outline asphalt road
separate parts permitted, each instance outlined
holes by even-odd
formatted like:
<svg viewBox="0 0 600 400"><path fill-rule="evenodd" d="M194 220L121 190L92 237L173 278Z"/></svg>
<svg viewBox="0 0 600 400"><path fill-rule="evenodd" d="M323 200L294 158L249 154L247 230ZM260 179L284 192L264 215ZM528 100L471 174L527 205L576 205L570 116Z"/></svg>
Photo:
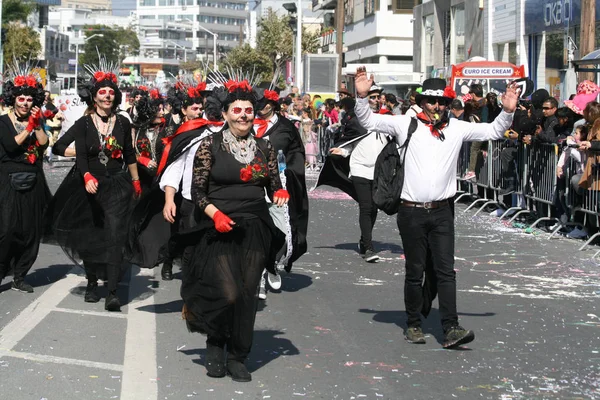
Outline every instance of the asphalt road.
<svg viewBox="0 0 600 400"><path fill-rule="evenodd" d="M357 255L357 205L333 189L324 188L311 193L309 251L284 278L282 291L269 293L257 316L253 350L247 362L254 381L245 384L232 382L230 378L213 379L206 376L204 366L205 345L203 336L188 333L181 318L180 281L161 282L159 271L141 271L133 267L118 289L125 304L122 313L105 313L102 303L84 304L85 279L81 270L71 264L58 247L44 245L28 280L35 288L35 294L24 294L9 290L8 278L0 288L0 399L22 400L117 399L450 399L600 399L600 313L597 306L600 293L600 267L592 258L594 250L577 252L578 242L566 239L549 240L543 233L524 234L485 214L474 219L462 204L457 207L457 238L458 304L462 325L475 331L477 340L460 350L443 350L439 316L436 307L424 324L427 345L412 345L404 340L403 270L404 258L394 218L380 215L373 235L383 260L376 264L367 264ZM62 164L46 171L53 190L57 187L70 164Z"/></svg>

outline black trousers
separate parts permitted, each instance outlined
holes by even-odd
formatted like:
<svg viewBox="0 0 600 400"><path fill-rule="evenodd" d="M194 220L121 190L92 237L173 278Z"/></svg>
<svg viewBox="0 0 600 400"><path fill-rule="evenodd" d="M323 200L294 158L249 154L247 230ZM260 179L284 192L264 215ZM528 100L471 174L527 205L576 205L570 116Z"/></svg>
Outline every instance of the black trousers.
<svg viewBox="0 0 600 400"><path fill-rule="evenodd" d="M121 265L113 263L107 264L90 262L83 260L87 280L90 283L94 283L98 281L98 279L102 279L106 281L107 288L109 292L114 292L117 290L117 286L120 279L121 271Z"/></svg>
<svg viewBox="0 0 600 400"><path fill-rule="evenodd" d="M421 326L421 311L423 304L423 290L422 285L429 252L436 276L440 311L442 325L445 330L458 324L458 319L456 305L456 278L454 268L454 256L455 238L453 208L449 205L435 209L429 209L409 207L400 207L397 216L397 222L402 241L406 259L406 271L404 291L404 296L408 327Z"/></svg>
<svg viewBox="0 0 600 400"><path fill-rule="evenodd" d="M181 204L179 208L179 231L185 231L196 226L196 209L195 205L192 201L182 198L181 200ZM182 258L182 265L185 266L189 264L193 250L193 246L189 246L183 251Z"/></svg>
<svg viewBox="0 0 600 400"><path fill-rule="evenodd" d="M41 237L40 230L31 232L11 232L5 236L0 234L0 281L6 277L10 272L12 266L14 280L23 280L33 265L36 260L38 255Z"/></svg>
<svg viewBox="0 0 600 400"><path fill-rule="evenodd" d="M352 177L351 179L357 195L359 210L359 223L361 234L361 242L364 247L371 250L373 249L372 240L372 233L376 220L378 211L372 199L373 181L362 177Z"/></svg>

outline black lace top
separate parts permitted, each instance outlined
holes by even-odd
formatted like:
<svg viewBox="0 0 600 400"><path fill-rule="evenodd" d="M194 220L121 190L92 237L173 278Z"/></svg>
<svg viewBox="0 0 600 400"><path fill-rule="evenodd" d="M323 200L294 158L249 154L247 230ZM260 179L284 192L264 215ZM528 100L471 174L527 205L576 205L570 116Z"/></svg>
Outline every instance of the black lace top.
<svg viewBox="0 0 600 400"><path fill-rule="evenodd" d="M111 143L107 140L105 147L102 150L108 158L108 162L105 167L100 161L100 157L101 146L97 131L91 116L85 116L76 121L72 129L75 137L76 157L77 165L82 175L88 172L97 177L106 174L114 174L124 170L124 164L135 164L136 160L132 140L130 122L123 116L117 115L115 124L110 134L116 141L116 145Z"/></svg>
<svg viewBox="0 0 600 400"><path fill-rule="evenodd" d="M254 160L248 165L244 164L236 160L230 152L228 146L223 143L223 133L217 133L203 139L195 155L192 182L192 198L202 212L210 203L226 214L237 212L244 213L260 213L266 209L265 188L268 195L272 200L274 192L282 188L279 176L276 155L274 149L268 141L261 139L256 139L257 149ZM249 167L255 172L242 174L241 170ZM251 174L252 178L248 179Z"/></svg>
<svg viewBox="0 0 600 400"><path fill-rule="evenodd" d="M41 166L42 159L44 152L48 145L39 145L36 138L35 134L31 134L20 146L15 140L15 136L19 134L16 130L9 116L3 114L0 118L0 163L17 163L26 169L34 169ZM22 123L25 127L28 122L26 121Z"/></svg>

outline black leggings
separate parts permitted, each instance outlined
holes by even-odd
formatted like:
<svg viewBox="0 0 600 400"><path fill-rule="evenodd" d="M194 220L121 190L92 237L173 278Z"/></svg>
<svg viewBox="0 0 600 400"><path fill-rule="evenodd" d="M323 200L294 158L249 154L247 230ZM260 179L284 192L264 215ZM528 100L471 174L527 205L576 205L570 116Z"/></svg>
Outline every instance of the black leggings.
<svg viewBox="0 0 600 400"><path fill-rule="evenodd" d="M357 195L359 210L359 223L361 234L361 244L367 249L373 250L372 239L372 233L377 217L377 208L373 202L372 197L373 181L362 177L352 177L351 179Z"/></svg>

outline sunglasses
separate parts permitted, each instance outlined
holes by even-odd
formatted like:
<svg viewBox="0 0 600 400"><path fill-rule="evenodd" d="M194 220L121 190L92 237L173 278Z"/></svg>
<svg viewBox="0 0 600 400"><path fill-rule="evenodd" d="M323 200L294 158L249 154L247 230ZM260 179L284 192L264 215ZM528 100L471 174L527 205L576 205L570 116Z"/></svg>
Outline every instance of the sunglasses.
<svg viewBox="0 0 600 400"><path fill-rule="evenodd" d="M543 110L550 110L554 108L555 107L542 107Z"/></svg>
<svg viewBox="0 0 600 400"><path fill-rule="evenodd" d="M253 107L248 107L244 108L240 107L233 107L231 110L233 114L238 114L242 113L242 111L246 114L254 114L254 110Z"/></svg>
<svg viewBox="0 0 600 400"><path fill-rule="evenodd" d="M369 99L374 100L376 100L380 98L380 96L378 95L372 95L374 96L369 96Z"/></svg>
<svg viewBox="0 0 600 400"><path fill-rule="evenodd" d="M107 92L110 96L114 96L115 95L115 91L112 89L106 90L108 89L100 89L98 92L99 95L103 96L107 94Z"/></svg>
<svg viewBox="0 0 600 400"><path fill-rule="evenodd" d="M29 102L33 102L33 98L31 97L18 96L16 100L21 103Z"/></svg>
<svg viewBox="0 0 600 400"><path fill-rule="evenodd" d="M427 103L431 105L436 105L434 104L443 105L446 103L444 101L436 97L427 97L426 100Z"/></svg>

